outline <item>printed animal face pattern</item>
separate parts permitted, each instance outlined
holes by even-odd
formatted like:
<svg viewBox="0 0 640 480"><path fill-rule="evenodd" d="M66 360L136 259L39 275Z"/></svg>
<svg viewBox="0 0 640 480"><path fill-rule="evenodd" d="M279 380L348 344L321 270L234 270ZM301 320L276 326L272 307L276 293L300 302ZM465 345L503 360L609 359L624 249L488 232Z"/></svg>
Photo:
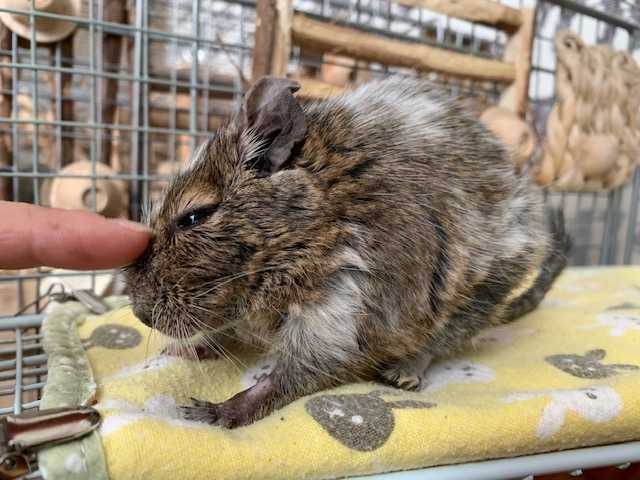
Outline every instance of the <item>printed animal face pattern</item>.
<svg viewBox="0 0 640 480"><path fill-rule="evenodd" d="M439 390L449 384L487 383L495 379L495 374L492 369L484 365L464 360L453 360L436 363L428 368L423 379L423 384L425 387L420 391L425 392L433 392Z"/></svg>
<svg viewBox="0 0 640 480"><path fill-rule="evenodd" d="M378 390L363 394L322 395L311 398L305 404L306 411L316 421L334 438L347 447L362 452L373 451L383 446L393 432L395 424L393 410L409 408L418 409L435 407L435 403L412 400L385 401L381 395L399 395L394 391Z"/></svg>
<svg viewBox="0 0 640 480"><path fill-rule="evenodd" d="M140 344L142 340L142 336L137 329L123 325L117 324L105 324L96 328L87 339L82 339L84 348L88 349L96 346L116 350L129 349L134 348Z"/></svg>
<svg viewBox="0 0 640 480"><path fill-rule="evenodd" d="M584 355L574 354L558 354L545 357L545 361L557 368L569 374L579 378L592 379L600 379L610 377L629 370L638 370L640 367L635 365L621 364L604 364L600 362L606 355L606 351L601 349L587 351Z"/></svg>
<svg viewBox="0 0 640 480"><path fill-rule="evenodd" d="M618 415L622 408L622 402L618 394L611 387L600 385L593 385L586 388L562 390L547 390L535 392L522 392L511 394L504 401L509 403L547 396L552 398L544 409L537 426L536 435L542 439L548 439L560 431L565 423L567 412L572 411L585 420L595 423L601 423L610 421Z"/></svg>

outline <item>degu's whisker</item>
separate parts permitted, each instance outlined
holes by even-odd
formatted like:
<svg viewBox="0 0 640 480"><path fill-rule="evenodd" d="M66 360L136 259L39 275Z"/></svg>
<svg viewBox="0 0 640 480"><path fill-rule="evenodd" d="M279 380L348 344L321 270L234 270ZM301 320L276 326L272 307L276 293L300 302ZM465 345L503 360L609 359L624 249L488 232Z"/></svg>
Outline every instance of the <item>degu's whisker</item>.
<svg viewBox="0 0 640 480"><path fill-rule="evenodd" d="M233 281L252 275L269 271L280 270L284 267L277 267L266 267L261 269L257 269L252 271L242 272L224 277L208 282L204 285L205 287L214 283L213 287L201 292L193 297L195 298L199 298L210 293L215 290ZM202 284L199 288L202 288Z"/></svg>

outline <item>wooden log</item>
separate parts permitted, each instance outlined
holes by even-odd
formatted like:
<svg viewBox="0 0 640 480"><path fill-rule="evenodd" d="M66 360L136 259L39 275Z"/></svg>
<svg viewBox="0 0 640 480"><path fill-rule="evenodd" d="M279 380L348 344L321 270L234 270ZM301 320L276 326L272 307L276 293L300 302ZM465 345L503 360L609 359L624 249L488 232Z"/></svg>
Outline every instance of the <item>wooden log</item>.
<svg viewBox="0 0 640 480"><path fill-rule="evenodd" d="M522 118L526 117L529 92L529 82L531 67L533 43L535 29L536 13L534 8L527 8L522 10L522 24L519 30L509 39L505 51L504 60L508 62L513 62L515 66L515 79L513 84L509 86L501 96L499 103L500 106L508 109Z"/></svg>
<svg viewBox="0 0 640 480"><path fill-rule="evenodd" d="M448 16L470 21L495 27L508 32L514 32L522 25L523 21L521 10L509 7L498 3L492 0L396 0L401 4L407 6L425 8Z"/></svg>
<svg viewBox="0 0 640 480"><path fill-rule="evenodd" d="M301 85L301 89L297 92L297 96L309 99L321 99L338 95L344 92L346 88L330 84L316 79L305 77L295 78Z"/></svg>
<svg viewBox="0 0 640 480"><path fill-rule="evenodd" d="M293 14L293 7L290 0L258 0L256 6L256 26L254 56L252 71L253 82L263 75L285 76L287 72L291 46L291 22Z"/></svg>
<svg viewBox="0 0 640 480"><path fill-rule="evenodd" d="M291 48L291 26L293 14L293 6L291 0L276 0L277 20L274 42L274 51L272 61L272 74L278 76L286 76L288 68Z"/></svg>
<svg viewBox="0 0 640 480"><path fill-rule="evenodd" d="M515 68L513 64L500 61L476 57L413 42L401 41L363 32L352 28L313 19L299 13L293 15L292 30L293 42L305 48L338 54L343 54L360 59L389 65L406 67L424 71L437 71L454 75L494 81L511 82L515 79Z"/></svg>
<svg viewBox="0 0 640 480"><path fill-rule="evenodd" d="M0 70L0 117L8 118L12 116L12 94L13 90L12 73L11 69L3 66ZM0 125L3 130L9 130L5 133L0 133L0 168L10 168L13 162L12 149L12 138L9 124ZM0 23L0 50L7 51L12 51L12 36L10 30ZM12 185L9 177L0 177L0 200L10 200L12 196ZM4 55L0 57L0 64L10 62L12 57Z"/></svg>
<svg viewBox="0 0 640 480"><path fill-rule="evenodd" d="M255 80L270 73L271 69L274 47L274 31L276 27L277 19L276 0L257 0L256 5L255 45L254 49L252 69L252 79Z"/></svg>

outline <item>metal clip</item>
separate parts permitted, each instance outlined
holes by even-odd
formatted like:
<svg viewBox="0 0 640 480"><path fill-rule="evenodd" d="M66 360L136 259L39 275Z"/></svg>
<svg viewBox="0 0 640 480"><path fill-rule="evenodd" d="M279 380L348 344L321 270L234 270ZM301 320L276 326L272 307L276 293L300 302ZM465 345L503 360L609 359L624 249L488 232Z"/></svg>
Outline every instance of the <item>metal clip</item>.
<svg viewBox="0 0 640 480"><path fill-rule="evenodd" d="M96 429L100 423L100 413L91 407L79 407L77 408L66 408L50 409L16 415L10 415L0 419L0 480L20 478L30 472L29 456L43 448L67 442L81 437Z"/></svg>
<svg viewBox="0 0 640 480"><path fill-rule="evenodd" d="M41 300L47 297L55 302L62 303L75 300L80 302L94 314L100 315L109 311L109 307L100 297L90 290L72 289L68 290L62 283L58 282L52 284L45 293L40 296L34 301L28 304L15 313L16 317L35 305ZM57 292L53 291L57 288L61 291Z"/></svg>
<svg viewBox="0 0 640 480"><path fill-rule="evenodd" d="M109 312L109 306L97 295L91 290L78 290L72 289L71 294L77 300L85 306L93 313L99 315Z"/></svg>
<svg viewBox="0 0 640 480"><path fill-rule="evenodd" d="M64 290L60 293L51 293L50 295L51 299L59 303L63 303L69 301L79 301L93 313L98 315L108 312L109 308L107 304L97 295L92 290L84 289L71 289L70 293Z"/></svg>

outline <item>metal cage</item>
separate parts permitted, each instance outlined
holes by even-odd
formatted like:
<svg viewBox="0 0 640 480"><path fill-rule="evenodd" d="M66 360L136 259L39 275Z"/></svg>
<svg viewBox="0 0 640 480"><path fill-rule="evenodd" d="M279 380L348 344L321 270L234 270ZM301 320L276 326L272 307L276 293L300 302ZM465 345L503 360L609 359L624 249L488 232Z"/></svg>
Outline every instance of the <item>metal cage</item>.
<svg viewBox="0 0 640 480"><path fill-rule="evenodd" d="M255 2L251 0L84 0L81 15L72 17L37 11L33 0L28 13L0 7L0 13L25 16L31 26L43 18L77 23L74 35L52 44L38 43L34 28L30 38L24 38L3 26L0 31L0 199L45 204L54 182L73 179L86 181L83 202L96 209L103 179L121 183L128 198L126 214L134 220L202 140L241 104L244 78L250 77L255 28ZM46 373L46 357L42 349L40 327L45 300L42 296L53 281L71 281L93 289L105 272L63 272L38 269L15 272L0 272L0 414L37 408ZM571 28L591 42L612 42L618 48L639 54L640 4L627 0L576 1L568 0L541 0L537 2L537 20L529 97L536 127L541 133L554 98L553 33L561 28ZM387 0L296 0L294 8L314 15L358 24L361 28L394 37L407 38L481 56L498 56L505 48L506 36L483 25L457 20L416 7L402 8ZM545 193L546 201L564 208L575 245L570 263L577 265L640 263L640 170L623 188L601 193ZM453 93L474 97L497 98L501 86L484 82L461 82L447 78L446 84ZM294 47L289 64L290 70L319 69L323 58ZM409 73L382 65L357 63L354 70L374 76ZM79 174L68 166L81 158L89 168ZM524 0L512 1L518 7Z"/></svg>

